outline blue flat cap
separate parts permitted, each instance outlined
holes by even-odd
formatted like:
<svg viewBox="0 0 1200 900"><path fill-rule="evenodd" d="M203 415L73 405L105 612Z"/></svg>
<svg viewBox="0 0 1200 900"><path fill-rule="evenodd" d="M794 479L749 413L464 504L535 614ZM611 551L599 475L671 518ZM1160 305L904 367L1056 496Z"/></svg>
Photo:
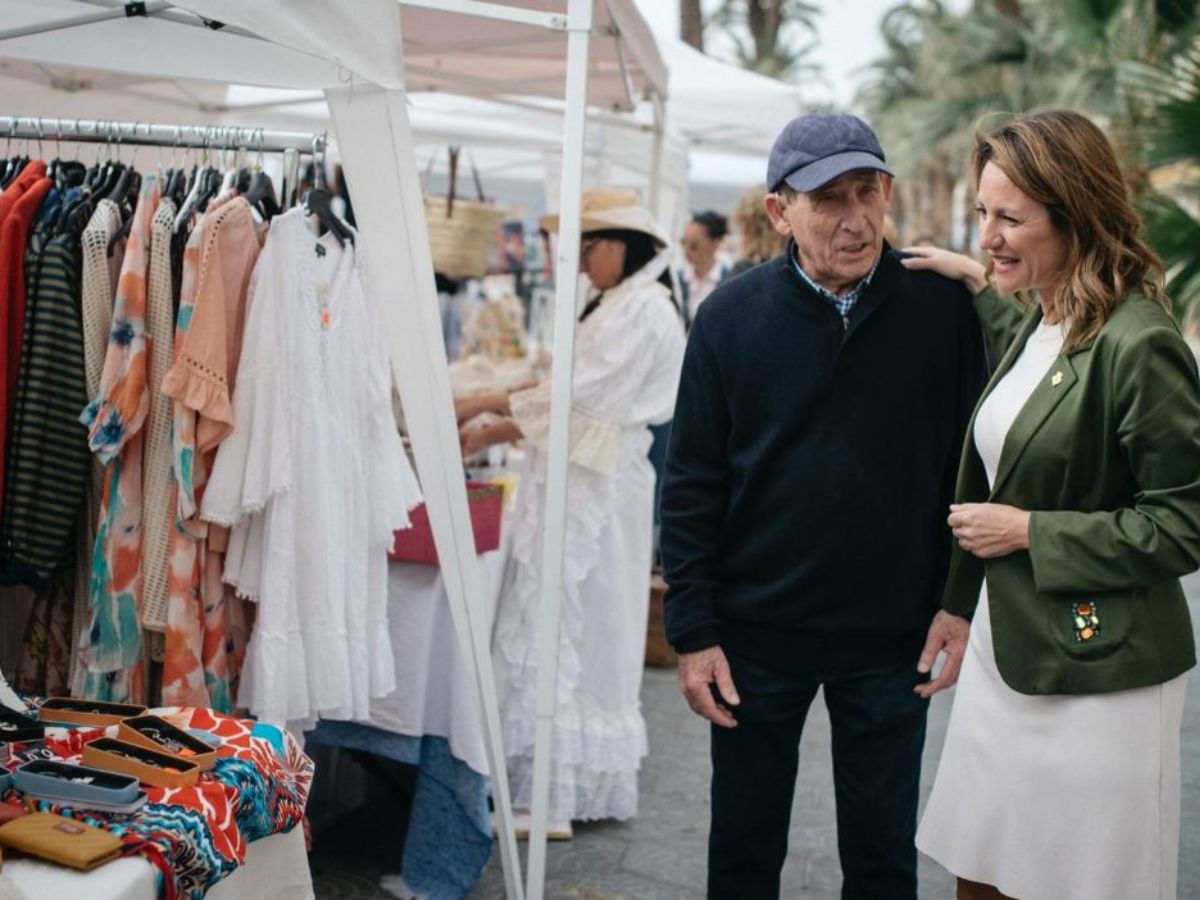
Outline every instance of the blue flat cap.
<svg viewBox="0 0 1200 900"><path fill-rule="evenodd" d="M882 148L870 127L856 116L845 114L812 113L795 118L785 126L775 141L770 154L766 179L769 190L776 191L784 182L799 192L813 191L847 172L858 169L875 169L890 175Z"/></svg>

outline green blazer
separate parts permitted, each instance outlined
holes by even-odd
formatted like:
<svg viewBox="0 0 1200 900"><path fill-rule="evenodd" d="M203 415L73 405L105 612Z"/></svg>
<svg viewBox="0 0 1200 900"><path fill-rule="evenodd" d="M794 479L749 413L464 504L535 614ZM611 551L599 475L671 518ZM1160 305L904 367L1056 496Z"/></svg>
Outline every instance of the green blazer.
<svg viewBox="0 0 1200 900"><path fill-rule="evenodd" d="M1029 549L986 561L953 546L943 609L968 618L974 612L982 580L987 580L996 662L1005 683L1024 694L1084 694L1116 691L1164 682L1196 664L1192 624L1178 577L1200 568L1200 388L1195 359L1172 318L1160 305L1133 294L1116 308L1096 338L1057 358L1014 421L1003 446L995 483L990 489L974 440L974 414L962 453L956 491L957 502L996 502L1031 511ZM988 290L976 297L976 308L992 346L1003 357L984 393L985 398L1016 360L1042 316L1039 306L1022 315L1015 301Z"/></svg>

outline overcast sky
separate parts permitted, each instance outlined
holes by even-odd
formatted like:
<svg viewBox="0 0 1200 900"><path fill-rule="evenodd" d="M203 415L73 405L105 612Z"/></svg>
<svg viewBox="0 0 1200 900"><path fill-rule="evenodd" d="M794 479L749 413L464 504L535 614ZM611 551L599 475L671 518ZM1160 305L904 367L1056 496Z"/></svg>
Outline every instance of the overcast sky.
<svg viewBox="0 0 1200 900"><path fill-rule="evenodd" d="M863 75L859 70L883 54L883 43L879 33L879 22L886 11L898 4L898 0L815 0L823 9L819 22L820 44L811 59L822 67L828 86L813 85L810 90L806 85L806 94L815 100L828 101L840 106L848 106ZM644 17L657 32L678 37L678 0L634 0Z"/></svg>

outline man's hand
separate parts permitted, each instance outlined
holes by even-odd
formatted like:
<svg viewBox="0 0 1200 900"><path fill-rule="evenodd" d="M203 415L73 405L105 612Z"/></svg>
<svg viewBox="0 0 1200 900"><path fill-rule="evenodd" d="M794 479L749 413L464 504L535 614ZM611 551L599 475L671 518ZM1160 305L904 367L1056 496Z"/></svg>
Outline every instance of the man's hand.
<svg viewBox="0 0 1200 900"><path fill-rule="evenodd" d="M926 642L917 667L918 672L924 674L931 671L940 651L945 654L945 661L937 677L928 682L915 686L914 691L924 699L928 699L938 692L953 685L957 680L966 648L969 631L969 624L966 619L941 609L934 618L929 629Z"/></svg>
<svg viewBox="0 0 1200 900"><path fill-rule="evenodd" d="M948 522L959 545L962 549L984 559L1000 557L1029 547L1029 527L1030 513L1012 506L992 503L951 504Z"/></svg>
<svg viewBox="0 0 1200 900"><path fill-rule="evenodd" d="M713 646L696 652L679 654L678 675L680 689L693 711L717 725L726 728L734 728L737 724L730 711L717 703L709 686L715 683L720 694L729 705L735 706L740 703L731 675L729 664L720 646Z"/></svg>

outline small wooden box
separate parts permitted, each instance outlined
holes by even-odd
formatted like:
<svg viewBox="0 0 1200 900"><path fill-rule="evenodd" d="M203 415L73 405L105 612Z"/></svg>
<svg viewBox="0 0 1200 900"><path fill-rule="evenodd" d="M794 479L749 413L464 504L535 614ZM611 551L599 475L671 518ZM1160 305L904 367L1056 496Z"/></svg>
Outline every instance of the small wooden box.
<svg viewBox="0 0 1200 900"><path fill-rule="evenodd" d="M193 784L199 779L200 767L193 762L113 738L99 738L84 745L82 761L86 765L112 772L133 776L146 785L169 788L184 787Z"/></svg>
<svg viewBox="0 0 1200 900"><path fill-rule="evenodd" d="M677 662L676 655L666 639L663 621L663 598L667 585L658 573L653 573L651 581L650 598L645 657L645 666L653 668L673 668Z"/></svg>
<svg viewBox="0 0 1200 900"><path fill-rule="evenodd" d="M125 718L144 714L146 710L145 706L78 699L65 697L53 697L46 700L39 709L39 719L44 722L105 727L118 724Z"/></svg>
<svg viewBox="0 0 1200 900"><path fill-rule="evenodd" d="M124 719L118 727L117 739L138 746L188 762L196 764L200 771L209 771L218 757L215 748L154 714ZM176 751L157 741L146 733L147 730L156 730L161 735L190 751L190 755Z"/></svg>

